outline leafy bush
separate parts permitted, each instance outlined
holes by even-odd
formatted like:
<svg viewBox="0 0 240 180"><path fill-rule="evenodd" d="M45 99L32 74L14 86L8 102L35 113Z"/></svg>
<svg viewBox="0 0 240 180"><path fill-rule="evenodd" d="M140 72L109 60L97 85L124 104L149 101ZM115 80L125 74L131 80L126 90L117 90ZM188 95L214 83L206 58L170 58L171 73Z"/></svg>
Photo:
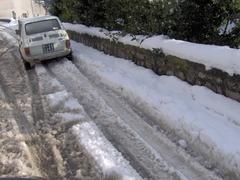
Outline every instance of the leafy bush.
<svg viewBox="0 0 240 180"><path fill-rule="evenodd" d="M52 13L60 17L62 20L71 22L76 21L87 25L96 26L100 26L110 30L121 30L128 33L137 34L153 35L158 34L164 34L173 38L190 41L192 42L228 45L235 47L239 45L239 24L229 33L225 31L228 27L229 23L237 20L240 16L240 0L150 0L101 0L97 1L91 0L54 0L51 10ZM218 32L220 27L224 28L222 33Z"/></svg>

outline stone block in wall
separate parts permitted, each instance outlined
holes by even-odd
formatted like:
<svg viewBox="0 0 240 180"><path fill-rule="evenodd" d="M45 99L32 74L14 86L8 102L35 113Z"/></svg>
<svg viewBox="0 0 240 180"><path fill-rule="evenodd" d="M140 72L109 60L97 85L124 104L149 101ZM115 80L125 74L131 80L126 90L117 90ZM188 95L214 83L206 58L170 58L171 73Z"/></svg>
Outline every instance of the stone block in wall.
<svg viewBox="0 0 240 180"><path fill-rule="evenodd" d="M232 91L228 89L227 89L225 93L226 93L226 96L236 100L239 101L240 101L240 93Z"/></svg>
<svg viewBox="0 0 240 180"><path fill-rule="evenodd" d="M209 81L208 81L203 85L206 87L214 91L215 92L217 92L217 87L216 87L214 82L212 83Z"/></svg>
<svg viewBox="0 0 240 180"><path fill-rule="evenodd" d="M148 59L147 55L145 58L144 56L144 67L146 67L146 68L154 70L154 69L156 65L155 64L155 60L150 57Z"/></svg>
<svg viewBox="0 0 240 180"><path fill-rule="evenodd" d="M185 73L188 71L189 67L190 64L185 60L181 59L178 58L174 56L168 55L167 57L166 55L167 61L167 65L169 69L173 69L175 71L179 71Z"/></svg>
<svg viewBox="0 0 240 180"><path fill-rule="evenodd" d="M185 74L186 80L186 81L192 85L194 85L196 83L196 79L195 74L193 71L189 71Z"/></svg>
<svg viewBox="0 0 240 180"><path fill-rule="evenodd" d="M118 51L117 50L117 55L115 56L120 57L122 58L123 57L125 53L124 54L123 48L121 43L117 43Z"/></svg>
<svg viewBox="0 0 240 180"><path fill-rule="evenodd" d="M179 71L180 72L177 72L176 71L175 76L184 81L185 81L185 74L183 72Z"/></svg>

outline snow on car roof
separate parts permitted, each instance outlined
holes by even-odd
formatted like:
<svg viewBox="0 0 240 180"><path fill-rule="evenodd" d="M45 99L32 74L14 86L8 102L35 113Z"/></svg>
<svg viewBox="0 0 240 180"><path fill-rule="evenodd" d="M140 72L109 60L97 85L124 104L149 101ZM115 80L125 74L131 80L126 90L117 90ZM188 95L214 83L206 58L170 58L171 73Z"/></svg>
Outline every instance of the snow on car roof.
<svg viewBox="0 0 240 180"><path fill-rule="evenodd" d="M19 20L20 22L24 24L37 21L46 20L51 19L55 19L58 17L54 16L48 16L50 15L46 16L40 16L28 18L24 18Z"/></svg>

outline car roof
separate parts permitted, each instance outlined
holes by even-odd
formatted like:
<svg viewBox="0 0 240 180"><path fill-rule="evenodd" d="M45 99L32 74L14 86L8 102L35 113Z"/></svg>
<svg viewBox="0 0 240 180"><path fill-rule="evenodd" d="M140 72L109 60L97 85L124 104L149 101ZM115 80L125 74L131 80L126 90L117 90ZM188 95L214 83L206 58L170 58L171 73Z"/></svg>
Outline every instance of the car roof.
<svg viewBox="0 0 240 180"><path fill-rule="evenodd" d="M10 21L15 20L14 18L10 17L0 17L1 20L12 20Z"/></svg>
<svg viewBox="0 0 240 180"><path fill-rule="evenodd" d="M46 16L40 16L28 18L23 18L19 20L22 24L25 24L33 22L45 20L52 19L57 19L59 18L55 16L51 16L50 15Z"/></svg>

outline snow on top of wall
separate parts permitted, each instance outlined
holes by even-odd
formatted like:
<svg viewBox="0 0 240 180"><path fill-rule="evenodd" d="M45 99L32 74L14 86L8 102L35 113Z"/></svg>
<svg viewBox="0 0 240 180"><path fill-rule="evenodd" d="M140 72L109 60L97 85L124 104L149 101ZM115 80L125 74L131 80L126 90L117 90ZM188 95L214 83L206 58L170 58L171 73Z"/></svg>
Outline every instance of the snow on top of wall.
<svg viewBox="0 0 240 180"><path fill-rule="evenodd" d="M205 45L167 38L167 37L162 35L150 37L140 36L136 36L136 39L133 40L133 37L129 35L122 37L118 35L113 36L120 42L136 46L143 48L152 50L153 49L162 49L165 54L171 55L197 63L204 64L207 70L212 68L216 68L228 73L230 75L236 74L240 74L240 49L233 49L227 46ZM108 39L112 39L111 32L101 28L92 27L88 27L80 24L76 24L64 23L64 26L69 30L75 31L80 33L87 34L98 37Z"/></svg>
<svg viewBox="0 0 240 180"><path fill-rule="evenodd" d="M63 23L64 27L69 30L75 31L83 34L88 34L90 35L99 37L104 38L110 39L111 38L107 36L104 32L106 32L108 31L101 28L95 27L88 27L84 25L80 24L73 24L67 23Z"/></svg>

